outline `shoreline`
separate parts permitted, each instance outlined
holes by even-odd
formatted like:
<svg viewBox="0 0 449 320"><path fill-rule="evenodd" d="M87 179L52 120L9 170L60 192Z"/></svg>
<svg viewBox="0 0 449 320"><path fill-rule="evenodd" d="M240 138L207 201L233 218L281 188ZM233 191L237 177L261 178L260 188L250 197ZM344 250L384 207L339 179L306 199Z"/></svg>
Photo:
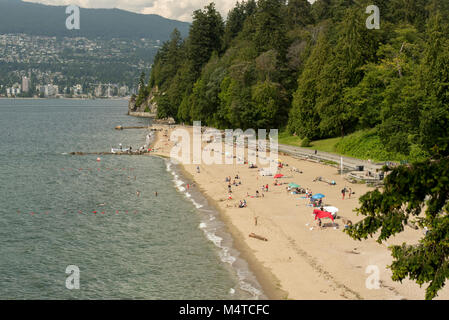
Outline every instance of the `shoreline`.
<svg viewBox="0 0 449 320"><path fill-rule="evenodd" d="M406 228L403 233L381 244L371 238L363 241L354 240L344 233L341 217L348 218L355 223L362 219L353 211L358 205L358 198L373 189L365 185L351 184L344 180L335 167L303 160L282 154L282 162L290 164L281 171L286 176L280 181L300 183L303 188L313 188L313 193L324 193L326 203L340 209L335 225L324 221L324 228L317 227L312 214L313 208L308 207L306 201L299 195L295 196L285 192L285 187L273 186L274 178L260 176L255 169L248 169L248 165L208 165L200 164L201 173L196 172L197 165L189 164L181 164L177 165L184 176L195 183L198 190L216 210L227 231L232 237L234 246L248 265L268 299L343 300L424 299L425 285L421 288L414 282L407 279L400 283L391 281L391 271L386 267L393 261L388 246L405 242L411 244L416 243L420 237L419 231ZM154 151L148 154L168 158L174 142L169 140L171 129L182 128L192 133L192 128L177 125L168 126L152 124L154 128L163 129L155 132L155 137L151 144ZM367 267L374 266L379 267L380 285L375 291L367 286ZM238 187L233 187L232 200L228 200L224 178L238 173L243 183ZM263 184L270 184L270 192L264 192L264 197L249 197L248 193L258 189ZM343 186L352 188L355 193L352 198L341 200L340 190ZM328 185L321 181L316 181L317 175L337 181L337 186ZM235 206L236 201L245 198L249 207L241 209ZM268 242L261 241L247 236L252 232L267 238ZM439 295L438 299L449 299L449 288L444 288ZM302 169L300 173L289 168ZM255 225L253 221L257 217L259 223Z"/></svg>
<svg viewBox="0 0 449 320"><path fill-rule="evenodd" d="M242 259L247 265L250 273L252 273L256 279L262 290L262 294L269 300L279 300L286 299L288 293L280 288L279 285L276 285L279 281L270 270L261 265L251 250L244 241L243 236L238 229L226 216L224 212L219 206L217 202L207 194L202 186L198 186L198 190L202 197L206 200L208 205L216 211L220 220L224 225L224 230L232 239L231 248L235 249L238 253L237 259ZM187 171L183 165L171 163L178 169L182 179L191 182L196 182L193 175ZM153 134L148 148L154 149L155 145L159 142L160 136L159 138L160 131L153 132ZM159 157L167 161L171 161L169 157L159 153L155 152L147 155ZM236 271L237 271L232 265L230 266Z"/></svg>
<svg viewBox="0 0 449 320"><path fill-rule="evenodd" d="M218 205L217 201L213 199L206 193L204 188L198 185L198 189L202 196L206 199L208 203L218 214L220 219L224 224L225 231L231 236L233 241L232 246L234 248L238 251L240 258L248 264L249 270L253 273L262 289L262 294L266 296L270 300L278 300L285 299L288 293L282 290L278 286L274 285L279 281L270 271L263 267L243 240L243 236L238 229L227 217ZM180 171L182 176L191 181L195 181L194 177L181 165L176 165Z"/></svg>

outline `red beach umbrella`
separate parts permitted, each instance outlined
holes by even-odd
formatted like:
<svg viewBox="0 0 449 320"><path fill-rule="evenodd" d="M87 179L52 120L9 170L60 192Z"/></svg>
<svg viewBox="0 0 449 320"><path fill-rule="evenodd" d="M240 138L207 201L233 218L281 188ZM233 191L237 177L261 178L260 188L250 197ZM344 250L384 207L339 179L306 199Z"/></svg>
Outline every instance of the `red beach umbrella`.
<svg viewBox="0 0 449 320"><path fill-rule="evenodd" d="M284 176L283 174L276 174L274 177L275 179L280 178Z"/></svg>

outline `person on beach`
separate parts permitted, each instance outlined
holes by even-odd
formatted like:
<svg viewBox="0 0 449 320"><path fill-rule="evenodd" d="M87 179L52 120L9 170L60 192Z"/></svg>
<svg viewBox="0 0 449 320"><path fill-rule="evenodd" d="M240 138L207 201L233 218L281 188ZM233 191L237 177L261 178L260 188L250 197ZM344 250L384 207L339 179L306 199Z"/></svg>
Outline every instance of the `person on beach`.
<svg viewBox="0 0 449 320"><path fill-rule="evenodd" d="M259 196L259 192L260 191L256 190L256 198L260 197Z"/></svg>
<svg viewBox="0 0 449 320"><path fill-rule="evenodd" d="M201 167L197 166L197 173L200 173L200 168Z"/></svg>
<svg viewBox="0 0 449 320"><path fill-rule="evenodd" d="M342 200L344 200L346 191L346 188L344 188L341 190L342 196Z"/></svg>
<svg viewBox="0 0 449 320"><path fill-rule="evenodd" d="M156 198L158 196L158 192L156 190L155 194Z"/></svg>
<svg viewBox="0 0 449 320"><path fill-rule="evenodd" d="M266 184L265 189L266 192L268 192L269 186L270 185Z"/></svg>
<svg viewBox="0 0 449 320"><path fill-rule="evenodd" d="M349 200L351 198L352 190L352 188L349 188L349 196L348 194Z"/></svg>

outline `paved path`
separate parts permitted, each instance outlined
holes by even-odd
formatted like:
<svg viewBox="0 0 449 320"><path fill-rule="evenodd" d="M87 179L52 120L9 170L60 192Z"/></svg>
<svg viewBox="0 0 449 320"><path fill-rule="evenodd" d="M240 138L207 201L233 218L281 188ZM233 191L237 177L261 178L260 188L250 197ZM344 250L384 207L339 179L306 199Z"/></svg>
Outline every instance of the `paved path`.
<svg viewBox="0 0 449 320"><path fill-rule="evenodd" d="M300 157L302 158L307 157L311 159L328 161L332 161L340 164L341 158L343 158L343 167L353 170L357 170L357 166L364 166L364 169L374 172L378 169L382 168L383 164L379 163L375 163L350 157L337 155L327 152L321 151L317 151L317 154L315 154L315 150L311 149L279 144L278 151L283 152L292 156Z"/></svg>

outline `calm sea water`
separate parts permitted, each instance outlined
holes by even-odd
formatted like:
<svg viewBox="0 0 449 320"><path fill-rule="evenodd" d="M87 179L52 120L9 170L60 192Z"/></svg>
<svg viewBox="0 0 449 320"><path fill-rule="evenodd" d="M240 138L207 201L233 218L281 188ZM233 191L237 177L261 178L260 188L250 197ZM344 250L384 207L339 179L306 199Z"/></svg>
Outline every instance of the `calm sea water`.
<svg viewBox="0 0 449 320"><path fill-rule="evenodd" d="M213 211L193 200L193 194L183 193L182 180L170 164L161 158L142 156L101 156L101 162L96 161L97 156L71 156L66 153L73 151L108 151L119 143L137 148L145 143L146 130L113 130L116 125L130 126L147 125L150 120L126 116L127 102L104 100L83 101L77 100L0 100L0 299L238 299L255 298L259 293L251 283L251 274L242 266L236 270L233 250L222 245L227 237L213 232L220 228ZM66 267L74 264L80 268L80 290L66 289Z"/></svg>

